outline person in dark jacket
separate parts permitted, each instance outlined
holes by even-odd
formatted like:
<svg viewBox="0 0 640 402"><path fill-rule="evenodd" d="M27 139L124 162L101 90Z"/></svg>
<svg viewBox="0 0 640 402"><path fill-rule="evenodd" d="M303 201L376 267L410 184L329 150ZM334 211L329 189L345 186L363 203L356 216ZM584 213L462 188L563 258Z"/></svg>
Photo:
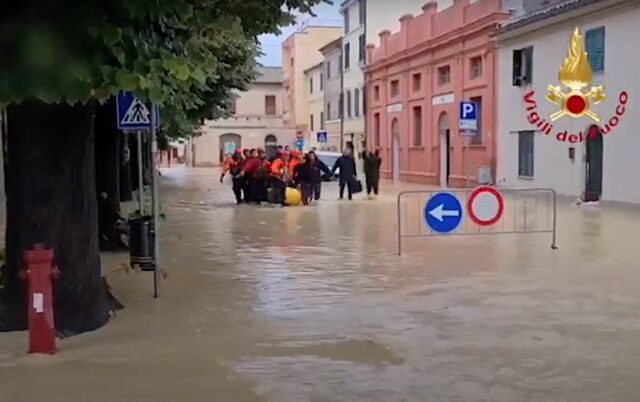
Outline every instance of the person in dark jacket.
<svg viewBox="0 0 640 402"><path fill-rule="evenodd" d="M370 152L365 151L363 154L367 194L368 198L371 199L371 195L372 191L376 197L378 195L379 187L380 169L381 163L381 159L379 153L379 149L374 152Z"/></svg>
<svg viewBox="0 0 640 402"><path fill-rule="evenodd" d="M322 180L322 173L331 174L331 170L321 161L316 156L315 152L310 151L307 155L303 164L298 166L296 174L297 174L297 181L299 184L302 197L302 201L304 205L308 205L312 200L316 201L320 199Z"/></svg>
<svg viewBox="0 0 640 402"><path fill-rule="evenodd" d="M340 156L334 165L330 176L333 176L339 168L339 198L341 201L344 197L344 192L346 186L348 194L348 199L352 201L353 190L352 186L357 177L357 174L355 160L353 156L353 152L350 148L346 148L342 156Z"/></svg>

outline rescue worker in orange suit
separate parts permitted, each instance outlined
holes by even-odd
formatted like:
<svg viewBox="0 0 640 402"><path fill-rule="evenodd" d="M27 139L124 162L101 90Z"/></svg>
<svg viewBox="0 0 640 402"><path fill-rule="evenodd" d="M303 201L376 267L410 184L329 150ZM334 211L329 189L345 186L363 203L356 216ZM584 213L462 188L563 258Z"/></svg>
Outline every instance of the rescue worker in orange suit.
<svg viewBox="0 0 640 402"><path fill-rule="evenodd" d="M245 162L243 168L244 176L246 180L245 185L245 203L260 203L260 198L258 192L258 190L256 174L262 163L258 156L258 150L252 149L247 160Z"/></svg>
<svg viewBox="0 0 640 402"><path fill-rule="evenodd" d="M275 194L275 202L283 206L285 205L285 194L287 183L289 182L290 178L289 166L290 158L289 154L285 152L271 163L271 186Z"/></svg>
<svg viewBox="0 0 640 402"><path fill-rule="evenodd" d="M288 183L290 186L297 187L298 183L295 182L296 174L296 168L302 164L302 159L303 159L302 155L299 151L293 150L295 151L291 151L291 157L289 162L290 182Z"/></svg>
<svg viewBox="0 0 640 402"><path fill-rule="evenodd" d="M226 174L229 173L229 172L234 165L235 163L231 154L227 154L227 155L222 165L222 169L220 177L220 183L222 183Z"/></svg>

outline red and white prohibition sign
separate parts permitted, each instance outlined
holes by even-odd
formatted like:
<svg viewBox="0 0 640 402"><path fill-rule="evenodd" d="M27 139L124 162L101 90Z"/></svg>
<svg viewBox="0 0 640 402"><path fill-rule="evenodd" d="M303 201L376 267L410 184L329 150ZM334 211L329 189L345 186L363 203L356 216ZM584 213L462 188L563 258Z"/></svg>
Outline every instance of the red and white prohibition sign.
<svg viewBox="0 0 640 402"><path fill-rule="evenodd" d="M469 196L466 204L468 215L473 222L480 226L489 226L498 222L502 217L504 210L504 201L501 193L493 187L487 186L479 186L474 189Z"/></svg>

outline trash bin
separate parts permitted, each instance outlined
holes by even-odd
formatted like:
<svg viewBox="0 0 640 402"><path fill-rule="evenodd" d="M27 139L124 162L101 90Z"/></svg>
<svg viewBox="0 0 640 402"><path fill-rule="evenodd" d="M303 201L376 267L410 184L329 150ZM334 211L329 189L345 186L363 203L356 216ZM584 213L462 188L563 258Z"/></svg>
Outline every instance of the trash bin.
<svg viewBox="0 0 640 402"><path fill-rule="evenodd" d="M130 231L129 241L130 255L130 262L132 267L139 266L142 271L153 271L155 266L154 251L154 240L155 232L153 226L153 216L136 216L129 219Z"/></svg>

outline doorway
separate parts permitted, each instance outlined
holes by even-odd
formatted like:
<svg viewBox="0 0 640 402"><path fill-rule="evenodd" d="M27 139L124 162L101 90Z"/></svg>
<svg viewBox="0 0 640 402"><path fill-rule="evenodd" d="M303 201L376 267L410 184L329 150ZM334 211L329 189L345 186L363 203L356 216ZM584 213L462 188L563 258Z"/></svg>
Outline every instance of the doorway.
<svg viewBox="0 0 640 402"><path fill-rule="evenodd" d="M241 149L241 136L237 134L230 133L221 135L219 139L219 161L223 162L228 154L233 154L236 150Z"/></svg>
<svg viewBox="0 0 640 402"><path fill-rule="evenodd" d="M451 168L450 151L451 144L449 119L447 115L444 111L440 116L438 122L438 127L440 150L440 186L444 188L449 187L449 181Z"/></svg>
<svg viewBox="0 0 640 402"><path fill-rule="evenodd" d="M586 153L585 162L586 176L585 190L583 198L587 202L599 200L602 194L603 168L603 141L602 130L596 125L592 125L587 129L586 144Z"/></svg>
<svg viewBox="0 0 640 402"><path fill-rule="evenodd" d="M392 177L394 184L398 183L400 179L400 132L398 119L394 118L392 122L391 128L392 142Z"/></svg>

